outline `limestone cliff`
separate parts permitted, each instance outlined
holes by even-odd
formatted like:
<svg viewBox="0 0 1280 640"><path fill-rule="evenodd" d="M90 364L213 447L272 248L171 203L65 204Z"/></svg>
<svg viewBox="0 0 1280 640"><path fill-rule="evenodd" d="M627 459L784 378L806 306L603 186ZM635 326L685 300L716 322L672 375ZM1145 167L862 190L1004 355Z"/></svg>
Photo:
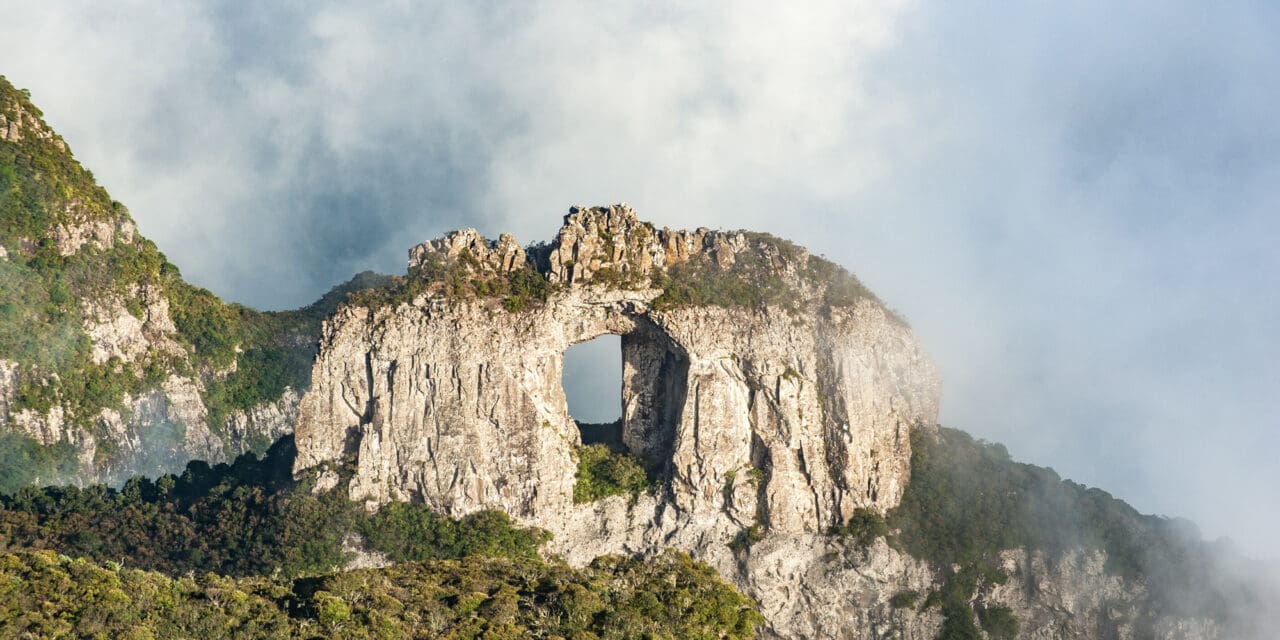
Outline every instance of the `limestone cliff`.
<svg viewBox="0 0 1280 640"><path fill-rule="evenodd" d="M945 608L921 606L926 595L944 593L958 568L912 557L879 539L864 547L829 534L858 511L884 513L898 505L911 474L911 432L936 433L939 376L907 326L844 270L783 240L749 232L657 230L625 206L572 209L553 242L522 247L509 234L491 242L474 230L458 231L410 249L409 276L352 300L325 322L310 389L300 401L295 472L319 467L321 489L345 481L350 497L373 508L390 501L421 501L452 517L494 508L554 534L548 550L578 565L607 553L653 554L674 546L707 561L757 601L768 621L767 638L935 638L946 629ZM1011 549L999 557L1001 581L978 581L962 608L967 612L1005 609L1021 623L1021 638L1215 638L1224 636L1214 620L1164 611L1153 605L1142 580L1109 573L1104 552L1080 549L1061 555ZM605 334L621 335L620 442L658 480L655 490L582 503L573 500L582 435L568 411L561 379L566 348Z"/></svg>
<svg viewBox="0 0 1280 640"><path fill-rule="evenodd" d="M527 257L508 235L492 246L470 230L413 248L411 270L433 257L464 261L475 273L505 273L541 261L546 279L560 285L543 303L508 312L498 298L423 294L403 304L345 308L327 322L310 392L303 398L298 433L299 469L340 458L350 445L357 456L351 498L364 501L422 500L453 516L494 507L543 527L592 518L597 507L574 505L572 497L579 433L569 414L560 381L565 348L608 333L623 336L622 437L628 449L667 479L666 488L632 531L655 541L691 529L693 536L719 535L727 542L736 530L754 524L781 532L819 531L846 520L857 506L883 511L897 503L908 474L910 428L935 422L938 378L908 329L871 297L855 297L838 306L825 300L828 284L809 275L816 258L770 238L742 233L657 231L622 206L573 212L555 242ZM662 304L663 289L652 286L679 266L704 256L715 270L733 260L762 262L761 268L782 278L796 299L761 305ZM612 275L606 284L597 280L607 269ZM644 534L650 521L665 523Z"/></svg>

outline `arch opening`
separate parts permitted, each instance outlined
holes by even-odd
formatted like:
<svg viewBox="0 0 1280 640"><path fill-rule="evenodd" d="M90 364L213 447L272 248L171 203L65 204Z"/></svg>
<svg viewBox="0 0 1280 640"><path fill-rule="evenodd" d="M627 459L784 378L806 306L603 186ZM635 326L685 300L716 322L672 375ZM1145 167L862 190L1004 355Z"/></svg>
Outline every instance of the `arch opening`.
<svg viewBox="0 0 1280 640"><path fill-rule="evenodd" d="M618 452L626 451L623 436L623 382L622 339L619 335L606 334L590 340L572 345L565 351L562 381L570 416L578 427L583 444L603 444Z"/></svg>

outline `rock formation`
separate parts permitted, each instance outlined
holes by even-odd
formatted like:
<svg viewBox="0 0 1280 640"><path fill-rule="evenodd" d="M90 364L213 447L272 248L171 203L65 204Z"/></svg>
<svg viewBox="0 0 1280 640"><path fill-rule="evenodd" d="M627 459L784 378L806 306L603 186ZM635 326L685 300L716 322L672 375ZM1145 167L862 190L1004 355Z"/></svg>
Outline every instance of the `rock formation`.
<svg viewBox="0 0 1280 640"><path fill-rule="evenodd" d="M539 274L562 286L543 303L512 313L488 296L459 300L427 293L406 304L345 308L327 322L310 392L303 398L298 433L298 470L341 457L348 446L356 448L356 474L350 485L351 498L365 501L422 500L451 515L496 508L548 529L595 507L573 505L572 493L579 433L568 412L561 380L564 351L571 345L607 334L622 335L624 371L621 395L622 437L629 450L670 481L651 515L677 530L715 522L724 534L755 523L777 532L819 531L846 520L856 507L890 508L898 502L909 471L908 429L936 420L938 377L909 331L870 296L840 307L821 302L825 284L804 279L812 257L801 251L785 256L775 240L741 233L656 231L624 206L580 210L569 215L555 243L532 252L548 266ZM716 270L748 252L802 294L792 308L705 304L654 308L663 291L650 283L676 266L705 255ZM482 274L526 268L526 255L508 235L491 244L469 229L411 250L411 270L436 255ZM598 284L595 278L607 270L635 287Z"/></svg>
<svg viewBox="0 0 1280 640"><path fill-rule="evenodd" d="M625 206L572 209L553 242L521 248L509 234L490 242L473 229L455 232L411 249L408 276L398 286L341 307L323 326L320 351L298 414L296 473L318 467L321 490L337 485L343 468L350 497L373 508L391 501L421 501L452 517L494 508L554 534L547 550L579 565L608 553L653 554L674 546L708 562L757 601L768 622L766 638L934 638L945 620L938 607L903 606L894 596L937 592L948 572L877 541L867 547L855 547L828 534L861 507L882 513L898 504L910 475L910 430L935 428L939 377L907 326L843 270L783 240L746 232L657 230ZM1012 550L1003 556L1008 584L984 584L975 595L975 606L1008 606L1030 638L1134 638L1153 631L1169 639L1219 637L1214 622L1156 614L1146 608L1144 584L1107 574L1103 554L1077 552L1058 558ZM561 378L566 348L605 334L621 335L623 369L620 387L621 443L659 479L655 491L580 504L573 500L580 432L568 410Z"/></svg>

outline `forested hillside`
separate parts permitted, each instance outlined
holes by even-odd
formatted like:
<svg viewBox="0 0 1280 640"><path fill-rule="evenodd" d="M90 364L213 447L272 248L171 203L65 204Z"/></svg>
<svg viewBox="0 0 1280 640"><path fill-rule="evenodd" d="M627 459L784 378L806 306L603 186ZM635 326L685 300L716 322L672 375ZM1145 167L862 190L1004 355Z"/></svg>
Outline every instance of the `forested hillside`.
<svg viewBox="0 0 1280 640"><path fill-rule="evenodd" d="M148 637L411 637L486 638L555 637L750 638L759 619L751 603L706 566L676 552L648 560L602 557L584 569L574 569L538 553L547 533L517 527L501 512L483 512L458 520L440 517L418 504L399 503L370 514L338 490L315 494L309 481L291 479L292 438L277 442L262 461L247 453L231 464L190 463L184 473L151 480L136 476L118 490L104 486L27 488L0 499L0 569L7 587L0 587L0 629L9 634ZM344 572L357 544L389 566Z"/></svg>
<svg viewBox="0 0 1280 640"><path fill-rule="evenodd" d="M0 76L0 461L0 490L35 482L99 479L119 481L141 471L150 474L181 467L189 458L228 459L245 450L262 451L291 426L277 416L252 418L252 411L279 401L287 389L306 390L322 319L351 291L381 284L384 279L368 272L337 288L315 304L295 311L263 312L224 302L211 292L187 282L173 263L140 233L125 206L111 198L47 123L28 95Z"/></svg>

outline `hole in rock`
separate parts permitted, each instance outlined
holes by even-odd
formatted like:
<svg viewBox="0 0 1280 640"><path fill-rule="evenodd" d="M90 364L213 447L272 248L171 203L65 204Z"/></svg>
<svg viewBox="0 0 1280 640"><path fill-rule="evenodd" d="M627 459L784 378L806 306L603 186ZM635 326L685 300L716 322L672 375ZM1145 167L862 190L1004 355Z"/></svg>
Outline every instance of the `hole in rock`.
<svg viewBox="0 0 1280 640"><path fill-rule="evenodd" d="M571 416L578 424L584 444L604 444L616 451L625 451L622 434L622 351L621 338L616 335L606 335L570 346L565 352L562 382Z"/></svg>

